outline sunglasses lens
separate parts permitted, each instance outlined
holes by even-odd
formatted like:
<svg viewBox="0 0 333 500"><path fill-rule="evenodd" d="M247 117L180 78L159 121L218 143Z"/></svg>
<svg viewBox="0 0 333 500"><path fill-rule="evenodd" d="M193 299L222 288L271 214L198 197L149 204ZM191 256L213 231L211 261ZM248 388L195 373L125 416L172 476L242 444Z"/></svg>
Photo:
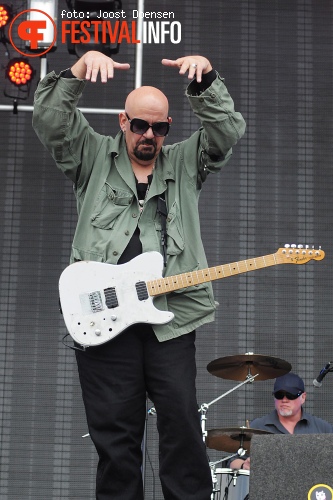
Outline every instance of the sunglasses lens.
<svg viewBox="0 0 333 500"><path fill-rule="evenodd" d="M294 400L298 398L301 394L302 393L298 393L295 395L288 392L280 391L279 391L275 393L274 394L275 399L280 400L281 400L285 397L290 400Z"/></svg>
<svg viewBox="0 0 333 500"><path fill-rule="evenodd" d="M160 137L165 136L168 134L169 130L169 123L167 122L157 122L152 125L152 129L155 136Z"/></svg>
<svg viewBox="0 0 333 500"><path fill-rule="evenodd" d="M134 133L141 135L143 135L149 128L149 123L144 120L136 118L133 118L130 123L130 130Z"/></svg>

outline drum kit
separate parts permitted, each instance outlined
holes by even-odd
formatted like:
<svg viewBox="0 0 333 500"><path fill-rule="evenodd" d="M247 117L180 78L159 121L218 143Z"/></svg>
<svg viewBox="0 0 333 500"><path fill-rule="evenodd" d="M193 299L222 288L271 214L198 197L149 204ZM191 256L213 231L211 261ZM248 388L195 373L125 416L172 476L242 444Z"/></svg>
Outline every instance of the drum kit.
<svg viewBox="0 0 333 500"><path fill-rule="evenodd" d="M207 365L208 372L217 377L242 382L209 403L202 404L200 408L202 435L207 448L230 453L230 455L216 462L210 462L210 466L212 475L213 489L211 500L249 500L249 490L250 470L221 468L216 465L233 458L240 458L245 455L250 455L251 437L256 434L269 434L269 432L257 429L250 428L248 423L243 427L231 427L206 430L207 412L210 406L222 398L246 384L278 377L287 374L291 369L290 363L275 357L263 355L258 355L250 352L243 355L228 356L216 359Z"/></svg>

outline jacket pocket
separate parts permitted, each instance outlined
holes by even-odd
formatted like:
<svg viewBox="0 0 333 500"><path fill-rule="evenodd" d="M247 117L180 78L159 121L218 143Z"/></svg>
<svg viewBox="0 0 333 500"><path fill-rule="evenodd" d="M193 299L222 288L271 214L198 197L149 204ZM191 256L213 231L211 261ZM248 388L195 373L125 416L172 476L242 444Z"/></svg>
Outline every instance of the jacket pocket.
<svg viewBox="0 0 333 500"><path fill-rule="evenodd" d="M166 222L167 238L167 251L168 255L177 255L181 253L184 249L184 233L178 206L176 200L172 205L170 210L167 216Z"/></svg>
<svg viewBox="0 0 333 500"><path fill-rule="evenodd" d="M91 222L93 226L103 229L112 229L114 226L119 215L123 213L126 208L131 205L133 198L133 194L124 190L112 188L107 182L101 190L97 198L91 218Z"/></svg>

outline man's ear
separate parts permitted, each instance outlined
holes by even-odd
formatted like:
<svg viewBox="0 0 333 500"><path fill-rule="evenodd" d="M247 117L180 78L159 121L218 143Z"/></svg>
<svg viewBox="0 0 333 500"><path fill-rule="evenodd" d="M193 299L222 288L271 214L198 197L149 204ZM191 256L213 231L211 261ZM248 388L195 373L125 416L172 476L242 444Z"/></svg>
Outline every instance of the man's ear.
<svg viewBox="0 0 333 500"><path fill-rule="evenodd" d="M126 128L126 124L127 118L125 112L121 112L120 114L119 112L119 124L122 131L125 132Z"/></svg>

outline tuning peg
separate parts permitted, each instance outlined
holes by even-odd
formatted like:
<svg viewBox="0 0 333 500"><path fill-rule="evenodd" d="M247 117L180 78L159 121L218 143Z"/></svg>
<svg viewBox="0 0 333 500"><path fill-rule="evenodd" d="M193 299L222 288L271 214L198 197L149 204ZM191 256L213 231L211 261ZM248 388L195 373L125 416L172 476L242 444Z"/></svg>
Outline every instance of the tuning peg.
<svg viewBox="0 0 333 500"><path fill-rule="evenodd" d="M285 244L284 246L285 248L289 248L290 246L290 244Z"/></svg>
<svg viewBox="0 0 333 500"><path fill-rule="evenodd" d="M296 244L291 244L292 249L293 248L296 248Z"/></svg>
<svg viewBox="0 0 333 500"><path fill-rule="evenodd" d="M304 248L303 247L302 243L301 245L300 243L297 247L300 249Z"/></svg>

